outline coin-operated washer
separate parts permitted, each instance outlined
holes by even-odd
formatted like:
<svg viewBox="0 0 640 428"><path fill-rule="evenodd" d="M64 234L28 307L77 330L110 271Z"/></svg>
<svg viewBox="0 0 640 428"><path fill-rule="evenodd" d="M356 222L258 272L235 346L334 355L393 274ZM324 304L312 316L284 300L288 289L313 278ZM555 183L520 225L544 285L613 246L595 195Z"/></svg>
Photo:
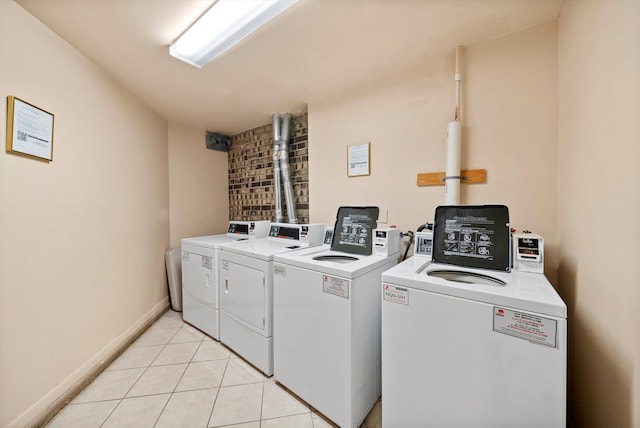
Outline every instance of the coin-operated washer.
<svg viewBox="0 0 640 428"><path fill-rule="evenodd" d="M273 373L273 257L277 254L289 252L299 249L321 245L324 229L323 224L297 224L271 223L268 238L243 241L224 246L221 253L221 268L220 285L221 289L220 340L261 371L270 377Z"/></svg>
<svg viewBox="0 0 640 428"><path fill-rule="evenodd" d="M219 340L220 336L219 329L220 306L219 287L220 261L220 250L223 246L233 242L249 239L263 238L267 236L270 224L268 220L262 221L233 221L229 222L226 234L186 238L181 240L182 260L182 279L183 317L184 321L201 330L214 339Z"/></svg>
<svg viewBox="0 0 640 428"><path fill-rule="evenodd" d="M416 263L409 259L382 274L382 424L389 427L434 426L492 428L499 427L565 427L566 412L567 307L542 273L542 240L535 240L540 258L526 258L528 265L516 264L516 269L510 269L511 249L508 209L503 206L448 206L436 208L432 262ZM522 244L520 254L536 255Z"/></svg>
<svg viewBox="0 0 640 428"><path fill-rule="evenodd" d="M379 209L375 207L341 207L338 211L331 248L315 248L276 255L274 259L274 378L325 416L342 427L358 427L362 422L380 395L380 284L382 272L397 264L400 248L400 229L376 229Z"/></svg>

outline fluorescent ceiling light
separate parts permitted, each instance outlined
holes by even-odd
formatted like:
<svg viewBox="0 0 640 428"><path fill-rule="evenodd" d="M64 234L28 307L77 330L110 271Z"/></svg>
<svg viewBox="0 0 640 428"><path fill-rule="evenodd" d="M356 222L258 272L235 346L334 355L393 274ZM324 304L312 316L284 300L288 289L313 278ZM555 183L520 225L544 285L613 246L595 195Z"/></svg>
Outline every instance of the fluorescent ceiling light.
<svg viewBox="0 0 640 428"><path fill-rule="evenodd" d="M219 0L190 27L169 49L171 55L196 67L200 68L210 61L223 53L296 2L298 0Z"/></svg>

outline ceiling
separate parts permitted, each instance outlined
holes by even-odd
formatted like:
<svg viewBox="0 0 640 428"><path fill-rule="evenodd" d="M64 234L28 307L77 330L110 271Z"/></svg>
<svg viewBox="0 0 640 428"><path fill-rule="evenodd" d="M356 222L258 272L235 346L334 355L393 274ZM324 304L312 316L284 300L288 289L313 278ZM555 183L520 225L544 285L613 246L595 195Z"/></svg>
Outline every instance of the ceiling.
<svg viewBox="0 0 640 428"><path fill-rule="evenodd" d="M19 4L77 49L103 68L162 117L199 128L230 135L269 123L274 112L303 113L308 104L426 63L444 55L452 55L456 45L469 46L553 20L559 15L561 0L302 0L217 59L198 69L169 56L168 47L198 17L213 4L215 0L16 0Z"/></svg>

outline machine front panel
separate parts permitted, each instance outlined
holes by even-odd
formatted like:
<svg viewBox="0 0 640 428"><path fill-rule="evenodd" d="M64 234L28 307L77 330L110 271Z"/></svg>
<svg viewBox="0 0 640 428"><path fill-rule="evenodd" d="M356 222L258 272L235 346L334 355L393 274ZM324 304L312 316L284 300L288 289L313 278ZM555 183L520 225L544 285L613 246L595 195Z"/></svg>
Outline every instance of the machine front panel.
<svg viewBox="0 0 640 428"><path fill-rule="evenodd" d="M217 306L217 294L215 284L215 250L202 248L188 245L182 245L182 278L183 294L187 294L211 306Z"/></svg>
<svg viewBox="0 0 640 428"><path fill-rule="evenodd" d="M207 334L214 339L219 340L219 311L193 298L188 295L184 295L183 300L183 317L184 321L196 327Z"/></svg>
<svg viewBox="0 0 640 428"><path fill-rule="evenodd" d="M385 398L382 403L383 426L471 426L481 428L493 428L497 426L522 426L524 420L529 427L565 427L566 365L566 319L557 319L558 346L553 348L494 331L494 305L402 287L403 299L384 299L382 303L382 394ZM421 326L407 329L406 326Z"/></svg>
<svg viewBox="0 0 640 428"><path fill-rule="evenodd" d="M266 285L266 271L227 260L221 260L221 267L220 284L221 306L221 310L243 322L248 324L259 330L265 330L266 324L265 311L267 300Z"/></svg>

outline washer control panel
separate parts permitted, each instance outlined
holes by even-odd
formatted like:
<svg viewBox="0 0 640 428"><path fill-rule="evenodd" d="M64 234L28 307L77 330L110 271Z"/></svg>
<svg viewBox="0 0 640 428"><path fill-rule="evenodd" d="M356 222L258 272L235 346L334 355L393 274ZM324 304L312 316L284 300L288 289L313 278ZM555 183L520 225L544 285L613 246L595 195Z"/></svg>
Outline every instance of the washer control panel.
<svg viewBox="0 0 640 428"><path fill-rule="evenodd" d="M544 273L544 241L542 237L536 234L524 231L523 233L513 233L512 238L513 242L512 246L514 251L513 258L513 269L527 272L538 273Z"/></svg>
<svg viewBox="0 0 640 428"><path fill-rule="evenodd" d="M373 254L385 256L389 256L399 252L400 248L400 229L394 228L386 228L384 229L374 229Z"/></svg>
<svg viewBox="0 0 640 428"><path fill-rule="evenodd" d="M428 230L424 231L416 232L415 241L414 256L422 256L431 259L432 255L433 245L433 232Z"/></svg>

